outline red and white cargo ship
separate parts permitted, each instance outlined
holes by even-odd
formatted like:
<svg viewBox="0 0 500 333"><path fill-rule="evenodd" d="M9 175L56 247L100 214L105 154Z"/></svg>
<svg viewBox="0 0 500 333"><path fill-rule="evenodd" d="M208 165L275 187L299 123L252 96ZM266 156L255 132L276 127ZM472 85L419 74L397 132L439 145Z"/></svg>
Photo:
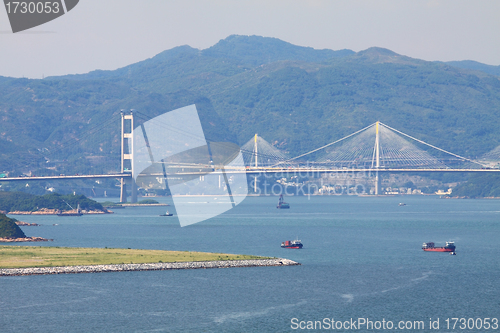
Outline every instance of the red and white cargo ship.
<svg viewBox="0 0 500 333"><path fill-rule="evenodd" d="M424 251L437 252L450 252L450 254L456 254L454 242L446 242L446 245L443 247L435 247L435 243L433 242L429 242L427 243L423 243L422 248Z"/></svg>
<svg viewBox="0 0 500 333"><path fill-rule="evenodd" d="M290 241L286 241L281 243L281 247L283 248L296 249L300 249L304 246L303 245L300 240L294 240Z"/></svg>

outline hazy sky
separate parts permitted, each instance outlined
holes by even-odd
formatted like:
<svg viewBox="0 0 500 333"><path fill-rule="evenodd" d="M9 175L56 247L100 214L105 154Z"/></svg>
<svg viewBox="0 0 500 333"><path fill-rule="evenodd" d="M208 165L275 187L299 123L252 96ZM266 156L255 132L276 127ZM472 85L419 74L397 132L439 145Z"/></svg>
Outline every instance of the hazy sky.
<svg viewBox="0 0 500 333"><path fill-rule="evenodd" d="M401 54L426 60L473 60L492 65L500 65L500 1L494 0L407 0L216 0L80 0L79 4L68 13L50 22L23 32L12 34L5 8L0 8L0 76L39 78L45 76L84 73L97 69L116 69L151 57L165 50L181 45L189 45L196 48L205 49L232 34L265 36L278 38L293 44L321 49L350 49L358 51L374 46L387 48Z"/></svg>

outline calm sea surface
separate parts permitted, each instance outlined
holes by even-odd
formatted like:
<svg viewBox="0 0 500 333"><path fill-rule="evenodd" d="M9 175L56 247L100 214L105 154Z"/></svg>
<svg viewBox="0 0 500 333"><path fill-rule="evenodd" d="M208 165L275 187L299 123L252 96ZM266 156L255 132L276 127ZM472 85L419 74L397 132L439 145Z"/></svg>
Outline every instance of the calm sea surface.
<svg viewBox="0 0 500 333"><path fill-rule="evenodd" d="M237 207L225 214L204 222L181 228L176 218L160 217L166 207L117 209L113 215L72 217L42 216L17 217L22 221L44 224L39 227L22 227L28 236L41 236L55 240L41 246L110 247L219 252L282 257L301 262L302 266L110 273L11 277L0 277L0 332L285 332L300 331L310 322L321 321L323 330L330 328L324 322L365 319L373 322L374 327L358 326L334 330L367 332L396 331L400 320L407 328L422 320L425 329L410 329L414 332L500 332L500 327L496 329L460 329L460 321L448 330L446 318L473 318L476 326L486 318L500 318L500 200L446 200L435 197L337 197L287 197L291 210L276 210L277 197L250 197ZM421 243L432 241L441 246L448 240L456 241L457 255L422 252ZM298 238L305 244L302 250L281 249L280 242ZM375 328L383 322L393 322L393 329ZM439 320L439 329L430 330L430 323ZM407 206L397 206L403 200Z"/></svg>

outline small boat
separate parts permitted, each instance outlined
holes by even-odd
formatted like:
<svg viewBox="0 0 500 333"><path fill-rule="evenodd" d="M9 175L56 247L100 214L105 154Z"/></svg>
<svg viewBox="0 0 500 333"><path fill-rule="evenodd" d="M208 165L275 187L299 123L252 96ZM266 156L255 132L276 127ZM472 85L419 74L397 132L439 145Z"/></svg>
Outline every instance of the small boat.
<svg viewBox="0 0 500 333"><path fill-rule="evenodd" d="M280 195L279 200L277 207L279 209L289 209L290 207L290 205L288 203L284 202L283 197L283 195Z"/></svg>
<svg viewBox="0 0 500 333"><path fill-rule="evenodd" d="M433 242L429 242L427 243L423 243L422 248L424 251L435 252L450 252L450 254L455 255L456 255L454 242L446 242L446 245L443 247L435 247L435 243Z"/></svg>
<svg viewBox="0 0 500 333"><path fill-rule="evenodd" d="M399 203L399 206L406 206L406 204L404 203Z"/></svg>
<svg viewBox="0 0 500 333"><path fill-rule="evenodd" d="M294 249L300 249L304 246L303 245L300 240L294 240L290 241L286 241L281 243L281 247L283 248Z"/></svg>
<svg viewBox="0 0 500 333"><path fill-rule="evenodd" d="M161 214L160 216L173 216L173 213L169 213L167 210L165 214Z"/></svg>

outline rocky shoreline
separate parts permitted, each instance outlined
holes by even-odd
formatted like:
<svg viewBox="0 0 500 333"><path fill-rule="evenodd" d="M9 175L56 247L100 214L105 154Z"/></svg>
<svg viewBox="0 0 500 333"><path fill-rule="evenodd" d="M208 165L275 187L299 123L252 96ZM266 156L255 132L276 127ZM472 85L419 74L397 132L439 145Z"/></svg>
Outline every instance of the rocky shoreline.
<svg viewBox="0 0 500 333"><path fill-rule="evenodd" d="M19 226L40 226L40 224L35 223L31 223L20 221L16 221L15 224Z"/></svg>
<svg viewBox="0 0 500 333"><path fill-rule="evenodd" d="M188 262L162 263L127 264L105 265L77 266L47 267L20 268L4 269L0 269L0 276L14 276L37 275L62 274L89 273L114 272L135 271L168 270L191 269L229 268L236 267L254 267L277 266L293 266L301 264L288 259L278 258L273 259L232 260L222 261Z"/></svg>
<svg viewBox="0 0 500 333"><path fill-rule="evenodd" d="M0 242L34 242L49 241L53 241L53 239L47 239L40 237L25 237L23 238L0 238Z"/></svg>
<svg viewBox="0 0 500 333"><path fill-rule="evenodd" d="M63 213L78 213L77 210L70 210L62 212L61 211L57 209L52 209L42 208L36 211L12 211L7 213L10 215L55 215ZM99 210L81 210L80 212L83 214L109 214L114 212L107 210L103 211Z"/></svg>

